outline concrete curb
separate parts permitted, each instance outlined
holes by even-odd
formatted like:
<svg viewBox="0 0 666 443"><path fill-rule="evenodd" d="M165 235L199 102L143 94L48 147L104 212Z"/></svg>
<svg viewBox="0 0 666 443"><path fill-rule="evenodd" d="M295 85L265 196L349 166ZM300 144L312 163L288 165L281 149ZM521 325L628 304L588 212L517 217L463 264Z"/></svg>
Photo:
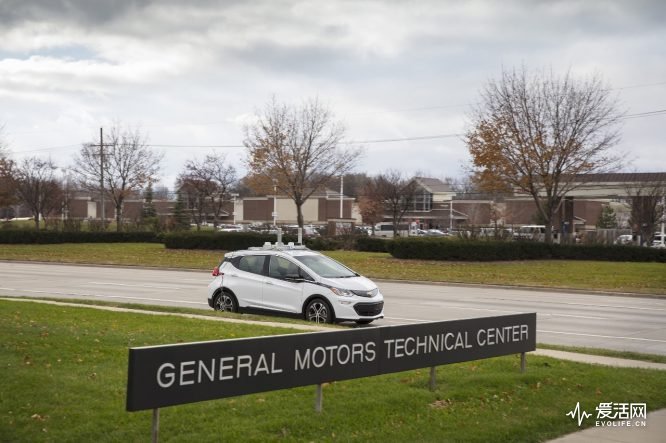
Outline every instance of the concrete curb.
<svg viewBox="0 0 666 443"><path fill-rule="evenodd" d="M666 371L666 364L653 362L627 359L578 353L546 349L538 349L530 354L544 356L560 359L584 363L615 367L652 369Z"/></svg>

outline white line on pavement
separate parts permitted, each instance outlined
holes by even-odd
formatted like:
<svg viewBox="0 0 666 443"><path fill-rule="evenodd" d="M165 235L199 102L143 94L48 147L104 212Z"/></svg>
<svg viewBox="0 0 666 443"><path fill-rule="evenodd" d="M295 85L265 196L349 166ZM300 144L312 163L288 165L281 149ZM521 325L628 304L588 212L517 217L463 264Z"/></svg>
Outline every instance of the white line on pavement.
<svg viewBox="0 0 666 443"><path fill-rule="evenodd" d="M590 337L602 338L621 339L625 340L646 341L651 342L666 343L666 340L651 339L645 338L634 337L612 336L578 333L568 332L543 330L537 329L537 333L547 333L565 335L581 336Z"/></svg>

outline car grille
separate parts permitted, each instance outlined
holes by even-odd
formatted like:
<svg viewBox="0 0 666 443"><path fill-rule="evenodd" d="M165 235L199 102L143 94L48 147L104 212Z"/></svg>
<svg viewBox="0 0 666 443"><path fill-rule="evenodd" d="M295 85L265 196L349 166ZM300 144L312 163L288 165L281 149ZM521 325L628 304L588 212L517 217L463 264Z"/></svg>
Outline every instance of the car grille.
<svg viewBox="0 0 666 443"><path fill-rule="evenodd" d="M359 316L375 316L381 313L383 308L383 302L378 302L376 303L358 303L354 305L354 309Z"/></svg>
<svg viewBox="0 0 666 443"><path fill-rule="evenodd" d="M358 296L364 297L368 297L370 298L375 296L378 292L378 288L374 288L376 289L368 290L352 290L351 292Z"/></svg>

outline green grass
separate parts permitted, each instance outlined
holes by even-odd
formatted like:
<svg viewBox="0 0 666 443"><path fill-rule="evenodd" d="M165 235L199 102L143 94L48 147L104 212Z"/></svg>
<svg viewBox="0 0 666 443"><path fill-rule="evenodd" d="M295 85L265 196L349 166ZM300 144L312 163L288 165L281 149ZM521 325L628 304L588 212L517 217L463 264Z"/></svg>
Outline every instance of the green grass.
<svg viewBox="0 0 666 443"><path fill-rule="evenodd" d="M666 294L666 263L644 263L581 261L534 261L481 263L410 260L396 259L385 253L356 252L352 251L330 251L325 253L346 264L357 271L371 278L456 283L505 285L655 294ZM129 243L125 244L70 244L48 245L0 245L0 260L35 260L68 263L91 263L113 265L134 265L158 267L200 269L213 269L223 255L223 251L179 250L169 250L160 244Z"/></svg>
<svg viewBox="0 0 666 443"><path fill-rule="evenodd" d="M578 403L589 412L601 402L647 402L649 412L666 406L666 372L594 366L528 355L528 373L520 375L518 355L438 367L437 374L438 389L433 393L427 389L428 369L333 383L324 386L324 411L320 415L313 411L314 387L297 388L165 408L161 410L160 435L163 440L186 441L436 441L544 441L579 429L574 421L564 415ZM125 412L128 347L135 346L289 333L288 329L262 327L177 318L113 312L0 300L0 365L3 369L3 382L0 386L0 441L148 441L150 433L151 411L132 413Z"/></svg>

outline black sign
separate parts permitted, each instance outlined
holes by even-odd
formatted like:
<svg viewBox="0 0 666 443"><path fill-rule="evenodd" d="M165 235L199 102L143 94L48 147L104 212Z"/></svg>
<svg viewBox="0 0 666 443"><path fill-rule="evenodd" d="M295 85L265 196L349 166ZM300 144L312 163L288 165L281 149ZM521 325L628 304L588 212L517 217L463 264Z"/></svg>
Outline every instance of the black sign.
<svg viewBox="0 0 666 443"><path fill-rule="evenodd" d="M536 350L536 313L407 325L229 340L135 348L129 350L127 410L134 411L287 388L376 375L531 351Z"/></svg>

